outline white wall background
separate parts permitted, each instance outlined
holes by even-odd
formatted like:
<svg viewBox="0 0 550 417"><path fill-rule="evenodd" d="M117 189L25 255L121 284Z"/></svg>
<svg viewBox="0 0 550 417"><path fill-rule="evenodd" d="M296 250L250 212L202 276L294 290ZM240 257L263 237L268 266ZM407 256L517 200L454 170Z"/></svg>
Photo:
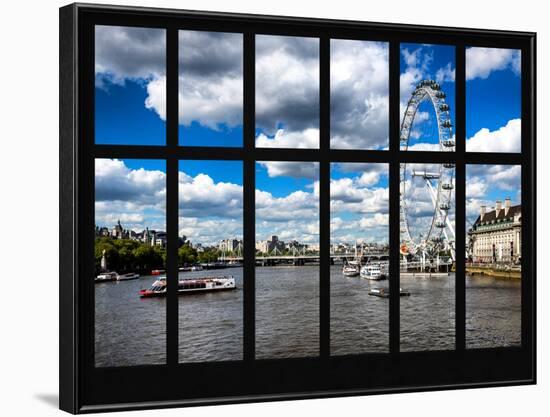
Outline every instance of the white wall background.
<svg viewBox="0 0 550 417"><path fill-rule="evenodd" d="M58 374L58 68L58 7L66 3L62 1L12 1L2 3L0 31L0 90L0 231L0 392L2 416L26 415L35 416L59 415L57 408ZM443 2L434 0L414 1L372 1L340 0L331 2L284 0L265 2L249 0L188 0L184 2L172 0L116 0L120 4L342 19L533 31L538 31L538 157L539 259L543 259L545 246L544 238L550 231L542 216L549 200L546 184L550 174L550 148L543 132L544 101L548 99L544 68L550 33L544 1L524 0L520 2L465 0ZM234 416L351 415L463 416L496 415L500 417L542 414L543 407L547 409L550 386L548 379L548 331L545 327L549 311L545 270L541 265L538 278L539 385L534 386L438 392L194 408L182 410L145 411L131 415L154 416L212 416L217 415ZM29 159L20 159L24 152Z"/></svg>

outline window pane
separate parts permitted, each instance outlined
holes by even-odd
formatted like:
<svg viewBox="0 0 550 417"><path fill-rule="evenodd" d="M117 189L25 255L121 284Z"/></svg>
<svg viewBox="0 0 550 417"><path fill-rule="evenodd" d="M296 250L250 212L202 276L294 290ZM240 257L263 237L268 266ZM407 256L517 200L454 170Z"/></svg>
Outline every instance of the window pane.
<svg viewBox="0 0 550 417"><path fill-rule="evenodd" d="M243 34L191 31L179 31L179 144L189 146L212 146L242 147L243 101Z"/></svg>
<svg viewBox="0 0 550 417"><path fill-rule="evenodd" d="M95 366L123 366L166 363L166 304L161 289L165 283L161 279L166 259L165 206L166 184L165 161L139 160L95 159L95 220L96 226L95 251ZM158 287L159 291L155 297L145 298L140 290Z"/></svg>
<svg viewBox="0 0 550 417"><path fill-rule="evenodd" d="M256 146L263 148L319 148L319 40L315 38L272 36L256 35Z"/></svg>
<svg viewBox="0 0 550 417"><path fill-rule="evenodd" d="M473 152L521 152L521 51L510 49L484 48L466 48L466 133L467 137L466 150Z"/></svg>
<svg viewBox="0 0 550 417"><path fill-rule="evenodd" d="M242 240L243 229L242 194L242 161L195 161L180 161L179 172L179 247L178 252L179 276L179 362L241 360L243 355L243 295Z"/></svg>
<svg viewBox="0 0 550 417"><path fill-rule="evenodd" d="M159 29L112 26L95 26L95 143L100 144L152 145L165 145L166 95L166 73L165 30Z"/></svg>
<svg viewBox="0 0 550 417"><path fill-rule="evenodd" d="M466 174L467 231L466 300L466 344L468 348L488 348L521 345L521 241L522 237L521 198L521 167L517 165L467 165Z"/></svg>
<svg viewBox="0 0 550 417"><path fill-rule="evenodd" d="M331 168L331 301L331 354L335 355L374 352L387 352L389 348L389 300L378 296L388 294L389 261L388 231L389 207L388 164L332 163Z"/></svg>
<svg viewBox="0 0 550 417"><path fill-rule="evenodd" d="M389 49L387 43L377 42L333 39L330 44L331 56L330 68L331 74L331 147L337 149L387 149L389 145L388 133L389 129L388 107L389 103Z"/></svg>
<svg viewBox="0 0 550 417"><path fill-rule="evenodd" d="M256 167L256 358L280 358L314 356L319 354L319 248L318 163L306 162L258 162Z"/></svg>
<svg viewBox="0 0 550 417"><path fill-rule="evenodd" d="M455 276L454 272L455 254L454 164L401 164L401 177L400 226L401 240L400 287L402 288L400 342L402 351L436 350L455 349Z"/></svg>
<svg viewBox="0 0 550 417"><path fill-rule="evenodd" d="M455 89L455 47L449 46L418 44L401 44L400 108L401 122L400 141L402 150L441 151L455 151L454 121Z"/></svg>

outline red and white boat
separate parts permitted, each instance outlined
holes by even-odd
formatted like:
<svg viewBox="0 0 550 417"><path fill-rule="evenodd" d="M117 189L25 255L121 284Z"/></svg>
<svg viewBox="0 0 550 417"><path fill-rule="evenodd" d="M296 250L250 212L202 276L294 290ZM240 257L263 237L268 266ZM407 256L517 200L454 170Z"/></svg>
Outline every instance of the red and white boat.
<svg viewBox="0 0 550 417"><path fill-rule="evenodd" d="M178 294L183 295L204 292L208 292L230 290L236 289L235 280L233 276L218 276L216 277L206 277L191 279L180 279L178 283ZM167 295L167 286L166 277L161 277L152 284L151 288L147 289L142 289L139 293L141 298L161 297Z"/></svg>

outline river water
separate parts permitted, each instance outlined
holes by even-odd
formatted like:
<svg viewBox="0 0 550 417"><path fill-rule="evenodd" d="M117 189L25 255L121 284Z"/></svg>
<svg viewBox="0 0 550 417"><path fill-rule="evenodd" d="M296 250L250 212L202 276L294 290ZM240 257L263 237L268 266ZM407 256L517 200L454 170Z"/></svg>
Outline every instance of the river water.
<svg viewBox="0 0 550 417"><path fill-rule="evenodd" d="M314 356L319 354L319 266L289 266L285 267L257 267L256 272L256 355L257 359ZM96 366L123 366L164 363L166 359L166 298L139 299L138 290L149 287L157 277L145 276L133 281L95 284L96 313L95 346ZM215 271L181 272L180 278L190 278L210 275L234 275L238 288L234 291L207 293L179 297L179 362L242 360L243 330L243 271L241 267ZM370 288L387 288L388 281L370 281L342 276L340 266L331 266L331 354L336 355L389 351L389 300L367 295ZM411 297L401 297L401 351L454 349L454 274L447 277L429 278L401 276L401 287L411 293ZM467 346L471 348L519 345L520 341L521 292L519 281L504 281L477 276L467 278L466 306Z"/></svg>

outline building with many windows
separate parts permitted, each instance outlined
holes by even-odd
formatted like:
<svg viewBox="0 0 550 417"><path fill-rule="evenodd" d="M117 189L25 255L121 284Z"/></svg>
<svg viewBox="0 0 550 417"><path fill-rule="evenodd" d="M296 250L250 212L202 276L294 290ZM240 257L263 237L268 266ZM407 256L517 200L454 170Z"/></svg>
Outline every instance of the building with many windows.
<svg viewBox="0 0 550 417"><path fill-rule="evenodd" d="M494 210L486 211L486 206L481 206L479 215L468 233L469 241L469 257L473 262L492 263L518 263L521 259L521 205L511 206L511 199L507 197L503 208L502 202L497 200Z"/></svg>
<svg viewBox="0 0 550 417"><path fill-rule="evenodd" d="M278 239L279 236L273 235L270 240L260 241L256 242L256 251L263 253L267 253L276 252L282 253L285 248L285 242Z"/></svg>
<svg viewBox="0 0 550 417"><path fill-rule="evenodd" d="M218 246L218 250L223 253L229 252L230 253L241 253L242 251L242 240L236 239L225 239L220 242Z"/></svg>

